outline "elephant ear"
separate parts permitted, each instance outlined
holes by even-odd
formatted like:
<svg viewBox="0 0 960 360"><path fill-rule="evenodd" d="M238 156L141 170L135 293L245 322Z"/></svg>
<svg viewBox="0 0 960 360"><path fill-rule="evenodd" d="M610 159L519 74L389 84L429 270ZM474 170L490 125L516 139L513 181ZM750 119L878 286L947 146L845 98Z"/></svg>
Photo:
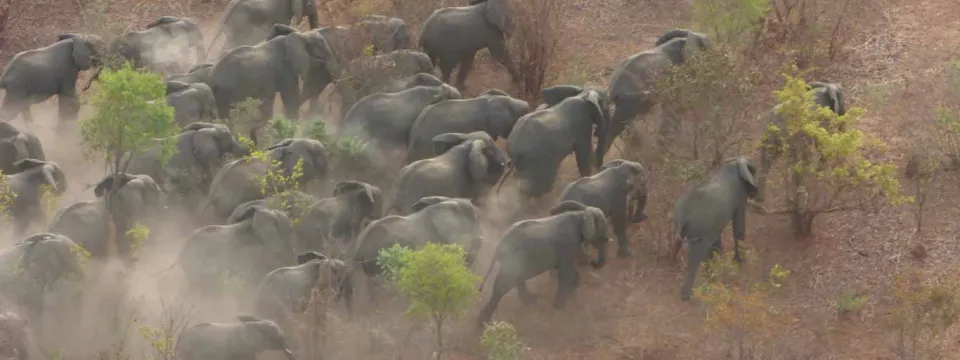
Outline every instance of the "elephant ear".
<svg viewBox="0 0 960 360"><path fill-rule="evenodd" d="M94 189L95 197L102 197L112 190L123 188L126 184L135 179L135 177L125 173L119 173L121 174L109 175L99 182Z"/></svg>
<svg viewBox="0 0 960 360"><path fill-rule="evenodd" d="M467 134L455 133L446 133L435 136L432 140L435 155L440 155L445 153L454 147L464 142L467 138Z"/></svg>
<svg viewBox="0 0 960 360"><path fill-rule="evenodd" d="M358 190L364 188L364 184L358 181L354 181L350 180L351 181L341 181L336 184L333 193L334 196L338 196L346 192Z"/></svg>
<svg viewBox="0 0 960 360"><path fill-rule="evenodd" d="M484 111L486 119L486 124L488 133L494 140L498 137L508 137L512 131L513 126L519 114L514 114L510 103L515 100L510 98L505 98L499 95L489 97L486 101Z"/></svg>
<svg viewBox="0 0 960 360"><path fill-rule="evenodd" d="M749 159L743 158L741 157L736 160L737 165L739 174L742 179L749 185L750 189L749 193L755 193L758 188L755 179L756 170L755 167Z"/></svg>
<svg viewBox="0 0 960 360"><path fill-rule="evenodd" d="M601 94L594 90L586 90L583 95L583 99L589 104L593 105L595 111L592 117L592 121L593 125L596 125L596 129L593 136L599 136L603 131L607 124L606 123L608 119L607 112L601 99Z"/></svg>
<svg viewBox="0 0 960 360"><path fill-rule="evenodd" d="M284 36L298 32L295 28L285 24L274 24L271 30L270 34L266 39L269 40L279 36Z"/></svg>
<svg viewBox="0 0 960 360"><path fill-rule="evenodd" d="M598 229L597 228L596 216L594 212L589 211L596 208L589 207L585 207L584 211L581 212L582 221L581 230L582 237L581 242L589 242L593 239L596 238Z"/></svg>
<svg viewBox="0 0 960 360"><path fill-rule="evenodd" d="M509 8L506 2L507 0L485 0L485 17L488 22L498 27L505 35L510 36L513 32L514 28L512 20L508 12Z"/></svg>
<svg viewBox="0 0 960 360"><path fill-rule="evenodd" d="M486 145L484 141L477 139L470 142L470 150L468 154L467 164L469 173L472 179L476 183L478 183L484 179L489 169L489 161L484 153L484 149Z"/></svg>
<svg viewBox="0 0 960 360"><path fill-rule="evenodd" d="M146 25L146 28L149 29L162 25L168 24L175 23L181 20L179 17L169 16L161 16L153 22Z"/></svg>
<svg viewBox="0 0 960 360"><path fill-rule="evenodd" d="M189 69L187 73L192 73L206 69L214 66L214 64L210 63L201 63L196 65Z"/></svg>
<svg viewBox="0 0 960 360"><path fill-rule="evenodd" d="M38 167L45 165L46 163L45 161L32 158L25 158L27 159L22 159L12 164L17 168L18 172L22 172Z"/></svg>
<svg viewBox="0 0 960 360"><path fill-rule="evenodd" d="M450 200L454 200L452 198L441 196L430 196L419 199L411 208L413 213L416 213L430 206Z"/></svg>
<svg viewBox="0 0 960 360"><path fill-rule="evenodd" d="M604 170L612 168L617 167L625 163L626 161L622 159L615 159L609 161L601 167L601 170Z"/></svg>
<svg viewBox="0 0 960 360"><path fill-rule="evenodd" d="M187 136L191 136L190 144L193 157L201 162L205 167L216 167L221 157L220 150L217 141L217 129L205 128L198 130Z"/></svg>
<svg viewBox="0 0 960 360"><path fill-rule="evenodd" d="M191 86L184 82L176 81L166 81L166 95L170 95L170 94L182 91L189 88Z"/></svg>
<svg viewBox="0 0 960 360"><path fill-rule="evenodd" d="M509 94L504 91L495 88L491 88L482 93L476 96L479 97L488 95L495 96L510 96Z"/></svg>
<svg viewBox="0 0 960 360"><path fill-rule="evenodd" d="M286 36L284 40L285 47L284 54L284 60L288 67L301 77L305 77L307 75L310 65L311 60L307 48L307 43L305 37L300 33L293 33Z"/></svg>
<svg viewBox="0 0 960 360"><path fill-rule="evenodd" d="M86 40L81 37L74 37L72 41L73 42L72 46L73 46L72 56L74 63L79 69L84 70L90 69L93 55L93 50L90 44Z"/></svg>
<svg viewBox="0 0 960 360"><path fill-rule="evenodd" d="M579 202L571 200L566 200L556 205L550 209L549 214L551 216L559 214L566 212L575 211L583 211L588 207Z"/></svg>
<svg viewBox="0 0 960 360"><path fill-rule="evenodd" d="M309 252L302 253L297 256L297 265L301 265L308 262L312 260L326 260L327 256L315 251L307 251Z"/></svg>
<svg viewBox="0 0 960 360"><path fill-rule="evenodd" d="M545 104L549 107L555 106L567 98L575 96L583 92L584 88L573 85L556 85L551 87L541 89L541 95Z"/></svg>

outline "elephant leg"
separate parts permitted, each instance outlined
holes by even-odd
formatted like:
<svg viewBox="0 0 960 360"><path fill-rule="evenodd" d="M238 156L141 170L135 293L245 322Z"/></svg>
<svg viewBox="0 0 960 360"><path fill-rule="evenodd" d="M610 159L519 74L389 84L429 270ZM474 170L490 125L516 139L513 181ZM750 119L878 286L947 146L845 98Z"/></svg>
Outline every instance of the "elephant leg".
<svg viewBox="0 0 960 360"><path fill-rule="evenodd" d="M518 282L516 286L520 298L523 305L530 305L536 302L537 297L538 296L529 291L526 285L526 280Z"/></svg>
<svg viewBox="0 0 960 360"><path fill-rule="evenodd" d="M618 247L617 256L620 258L629 258L631 254L628 247L628 240L626 231L627 225L627 210L623 209L622 211L615 211L613 216L610 218L613 229L618 242Z"/></svg>
<svg viewBox="0 0 960 360"><path fill-rule="evenodd" d="M558 272L559 270L556 296L553 303L553 307L557 309L562 309L565 305L567 298L577 286L579 282L579 275L572 263L568 264L559 265Z"/></svg>
<svg viewBox="0 0 960 360"><path fill-rule="evenodd" d="M7 95L0 107L0 121L4 122L8 122L15 119L20 114L29 109L30 103L25 97L15 94L7 90ZM29 123L25 117L25 123Z"/></svg>
<svg viewBox="0 0 960 360"><path fill-rule="evenodd" d="M457 58L445 57L440 59L439 65L441 72L441 80L448 84L453 71L457 64Z"/></svg>
<svg viewBox="0 0 960 360"><path fill-rule="evenodd" d="M491 296L487 303L482 310L478 318L478 322L482 325L490 321L494 312L495 312L502 297L508 293L513 288L518 286L514 279L510 278L507 274L498 274L496 278Z"/></svg>
<svg viewBox="0 0 960 360"><path fill-rule="evenodd" d="M715 245L708 239L695 239L689 243L689 250L687 262L687 275L681 290L681 299L685 301L690 299L692 294L692 290L701 262L709 256L709 254Z"/></svg>
<svg viewBox="0 0 960 360"><path fill-rule="evenodd" d="M79 102L74 91L71 91L66 93L61 93L58 98L59 112L58 110L59 119L58 128L57 126L58 131L65 131L65 125L68 123L75 123L79 112L80 106Z"/></svg>
<svg viewBox="0 0 960 360"><path fill-rule="evenodd" d="M513 62L503 38L501 38L488 44L488 50L491 56L505 67L511 77L511 80L516 84L519 80L519 74Z"/></svg>
<svg viewBox="0 0 960 360"><path fill-rule="evenodd" d="M604 129L602 138L598 142L596 152L596 164L601 165L604 163L603 158L611 147L613 142L619 137L624 130L648 105L644 103L642 99L630 98L625 98L616 102L616 107L609 123L609 128Z"/></svg>
<svg viewBox="0 0 960 360"><path fill-rule="evenodd" d="M299 118L301 104L299 82L296 75L291 76L281 82L279 90L284 108L285 117L290 120L298 120ZM272 118L272 110L271 113L266 119Z"/></svg>
<svg viewBox="0 0 960 360"><path fill-rule="evenodd" d="M471 54L470 56L466 56L460 60L456 87L462 91L462 90L466 89L466 80L473 67L474 62L475 58L475 54Z"/></svg>

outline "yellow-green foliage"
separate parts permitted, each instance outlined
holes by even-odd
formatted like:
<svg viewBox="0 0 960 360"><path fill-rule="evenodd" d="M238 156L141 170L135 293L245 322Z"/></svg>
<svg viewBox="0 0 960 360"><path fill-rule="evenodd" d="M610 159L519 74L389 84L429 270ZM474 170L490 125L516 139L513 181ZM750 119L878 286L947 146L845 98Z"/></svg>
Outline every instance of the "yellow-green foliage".
<svg viewBox="0 0 960 360"><path fill-rule="evenodd" d="M268 204L272 208L284 211L289 216L293 226L297 225L299 221L299 216L293 216L300 211L296 211L307 204L301 203L303 199L290 192L300 188L300 180L303 175L303 159L298 159L292 170L288 175L281 162L275 160L271 162L267 171L260 179L260 187L261 195L268 198Z"/></svg>
<svg viewBox="0 0 960 360"><path fill-rule="evenodd" d="M53 189L51 185L47 184L42 184L39 188L41 196L41 201L43 205L43 211L46 216L51 217L55 214L59 207L59 205L62 195L58 195Z"/></svg>
<svg viewBox="0 0 960 360"><path fill-rule="evenodd" d="M70 247L70 252L75 258L80 269L85 268L85 267L89 260L91 256L89 252L84 248L79 245L75 244Z"/></svg>
<svg viewBox="0 0 960 360"><path fill-rule="evenodd" d="M948 358L943 356L944 335L957 321L960 314L960 278L955 271L948 271L946 275L935 275L926 270L912 269L903 272L894 279L893 290L896 301L896 306L891 315L894 323L898 329L900 353L902 359L937 359Z"/></svg>
<svg viewBox="0 0 960 360"><path fill-rule="evenodd" d="M486 350L489 360L520 360L522 351L522 344L517 338L516 330L510 323L498 321L494 321L486 326L483 332L481 340L481 346Z"/></svg>
<svg viewBox="0 0 960 360"><path fill-rule="evenodd" d="M118 160L127 152L135 153L146 150L154 145L157 138L169 138L180 131L174 119L174 111L166 102L166 87L161 75L133 69L128 62L117 70L104 69L100 75L100 85L90 102L96 112L92 118L80 120L80 127L84 152L88 156L93 157L102 156L107 158L114 173L122 171L125 165ZM160 161L164 162L172 156L176 150L174 141L163 141Z"/></svg>
<svg viewBox="0 0 960 360"><path fill-rule="evenodd" d="M777 264L769 270L767 281L757 282L752 280L751 271L758 271L752 249L742 245L741 252L745 262L741 265L734 262L732 252L717 256L704 267L705 272L704 281L694 289L694 296L700 300L707 309L706 325L712 329L725 332L729 342L738 349L740 359L747 358L746 351L763 340L772 337L776 331L795 321L793 317L777 308L771 301L772 294L782 287L782 281L791 273Z"/></svg>
<svg viewBox="0 0 960 360"><path fill-rule="evenodd" d="M12 191L7 181L8 180L7 175L0 171L0 217L5 221L9 220L8 218L13 205L16 198L17 194Z"/></svg>
<svg viewBox="0 0 960 360"><path fill-rule="evenodd" d="M770 8L769 0L693 0L693 19L699 29L708 34L710 38L723 43L736 44L741 42L761 25Z"/></svg>
<svg viewBox="0 0 960 360"><path fill-rule="evenodd" d="M136 222L133 228L130 229L124 234L128 237L132 239L131 250L139 249L142 244L150 237L151 231L148 227L144 225L139 222Z"/></svg>
<svg viewBox="0 0 960 360"><path fill-rule="evenodd" d="M258 99L252 98L248 98L232 106L230 110L229 115L229 119L224 121L234 134L247 134L260 120L260 110L262 102Z"/></svg>
<svg viewBox="0 0 960 360"><path fill-rule="evenodd" d="M151 344L151 348L157 353L159 359L176 359L175 348L175 340L172 335L167 333L165 330L144 325L139 328L140 335Z"/></svg>

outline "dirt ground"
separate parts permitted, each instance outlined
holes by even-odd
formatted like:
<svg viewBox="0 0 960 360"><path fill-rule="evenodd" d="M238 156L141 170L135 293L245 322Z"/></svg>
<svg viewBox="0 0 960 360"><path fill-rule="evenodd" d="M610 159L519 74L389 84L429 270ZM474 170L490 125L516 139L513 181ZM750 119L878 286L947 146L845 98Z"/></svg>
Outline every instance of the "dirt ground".
<svg viewBox="0 0 960 360"><path fill-rule="evenodd" d="M895 359L895 333L888 320L892 302L890 282L895 273L908 266L951 272L960 253L960 228L956 177L943 175L934 182L923 233L915 233L911 206L886 207L870 212L847 212L818 217L814 236L795 240L787 216L748 214L747 242L756 247L762 264L779 264L792 272L774 305L799 319L767 343L777 349L768 359ZM653 176L647 214L651 220L630 229L635 258L611 261L603 270L581 268L582 286L564 311L550 308L556 282L545 274L530 283L532 292L543 295L535 305L523 308L514 292L504 298L495 317L513 323L526 347L525 359L594 359L598 360L723 359L724 335L704 327L705 310L700 304L680 302L678 296L683 270L665 256L667 241L660 236L667 225L678 190L663 177ZM823 80L844 84L848 105L868 109L861 123L863 130L888 142L891 160L902 165L910 147L916 143L915 130L929 122L937 102L943 98L946 64L958 58L960 39L960 2L953 0L869 0L855 12L855 33L841 59L818 72ZM691 26L688 2L651 0L570 0L561 52L562 78L576 76L595 86L605 87L612 67L624 57L648 48L667 29ZM18 51L49 44L59 32L77 32L89 25L81 14L82 1L50 3L40 2L17 23L0 47L5 62ZM93 197L83 186L98 179L100 166L80 157L78 139L53 134L54 99L34 115L44 120L36 130L51 159L62 165L72 184L63 204ZM190 4L184 1L120 0L109 3L110 20L136 28L160 15L187 15L213 25L226 4L223 0ZM147 304L156 304L158 272L173 262L177 240L160 246L164 255L145 259L134 281ZM510 89L506 73L488 58L482 58L472 76L466 96L494 87ZM476 335L469 331L479 305L456 328L453 359L477 359ZM853 316L837 317L835 299L847 291L870 297L862 309ZM947 358L960 358L960 330L949 334ZM887 84L891 90L882 106L871 100L870 89ZM574 163L569 158L557 183L563 184L577 178ZM203 313L202 320L223 319L229 311ZM756 94L768 103L758 114L774 104L773 94ZM330 14L323 13L321 26L338 24ZM901 178L905 193L911 194L913 182ZM926 256L910 255L922 246ZM488 256L482 258L480 268L485 269ZM384 5L372 2L374 10ZM760 74L774 79L777 74Z"/></svg>

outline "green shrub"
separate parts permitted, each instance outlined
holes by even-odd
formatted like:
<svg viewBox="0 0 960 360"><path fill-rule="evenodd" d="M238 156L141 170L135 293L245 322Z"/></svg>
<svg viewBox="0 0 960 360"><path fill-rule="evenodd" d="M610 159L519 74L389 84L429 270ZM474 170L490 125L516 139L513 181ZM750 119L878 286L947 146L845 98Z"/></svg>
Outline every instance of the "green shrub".
<svg viewBox="0 0 960 360"><path fill-rule="evenodd" d="M486 350L489 360L520 360L522 351L522 345L517 338L516 331L512 325L506 322L494 321L486 326L482 335L481 345Z"/></svg>

